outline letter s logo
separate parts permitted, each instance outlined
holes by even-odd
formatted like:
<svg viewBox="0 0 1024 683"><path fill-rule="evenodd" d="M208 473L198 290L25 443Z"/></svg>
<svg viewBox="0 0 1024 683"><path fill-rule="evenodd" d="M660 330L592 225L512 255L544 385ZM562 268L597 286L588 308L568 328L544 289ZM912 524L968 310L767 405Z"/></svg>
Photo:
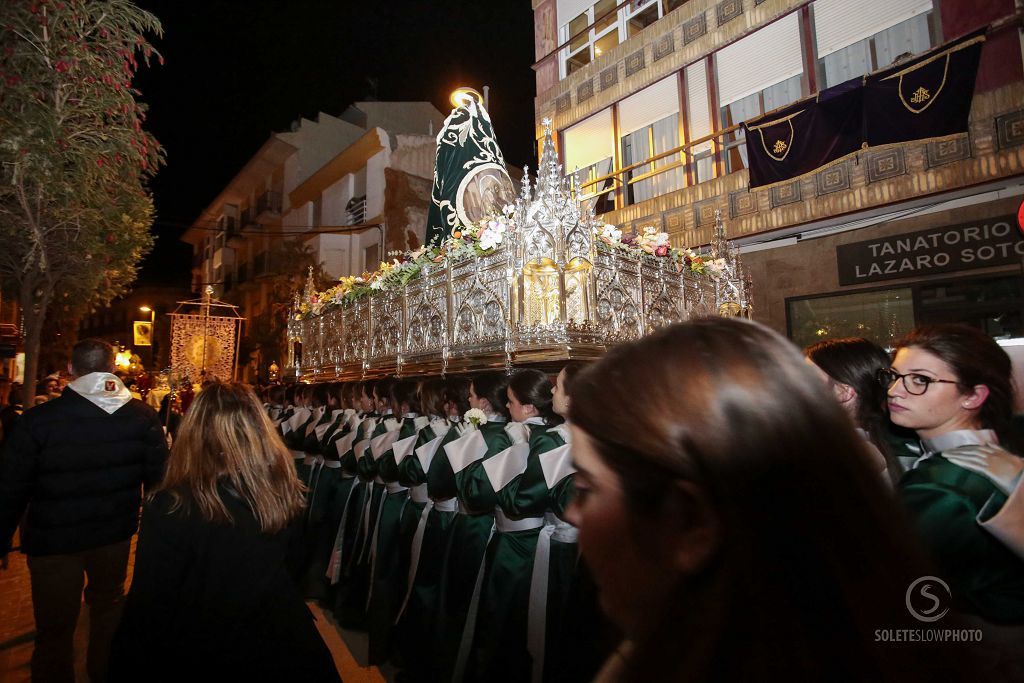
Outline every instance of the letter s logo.
<svg viewBox="0 0 1024 683"><path fill-rule="evenodd" d="M948 606L943 607L943 602L948 603L951 598L951 592L948 586L942 579L932 576L923 576L911 583L907 590L905 598L907 609L913 617L923 622L934 622L942 618L949 610ZM913 599L917 594L929 600L931 606L926 609L916 609ZM939 585L945 592L945 599L939 597L932 591Z"/></svg>

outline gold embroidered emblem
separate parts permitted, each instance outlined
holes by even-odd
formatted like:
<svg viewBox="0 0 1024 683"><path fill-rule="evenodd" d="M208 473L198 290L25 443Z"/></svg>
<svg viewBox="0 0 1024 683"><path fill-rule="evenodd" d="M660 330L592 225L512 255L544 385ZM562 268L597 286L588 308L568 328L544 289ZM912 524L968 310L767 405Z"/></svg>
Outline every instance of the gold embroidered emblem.
<svg viewBox="0 0 1024 683"><path fill-rule="evenodd" d="M782 154L789 146L782 140L777 140L774 145L773 150L774 154Z"/></svg>
<svg viewBox="0 0 1024 683"><path fill-rule="evenodd" d="M924 102L931 98L929 91L923 87L919 87L913 94L910 101L915 104L919 104Z"/></svg>

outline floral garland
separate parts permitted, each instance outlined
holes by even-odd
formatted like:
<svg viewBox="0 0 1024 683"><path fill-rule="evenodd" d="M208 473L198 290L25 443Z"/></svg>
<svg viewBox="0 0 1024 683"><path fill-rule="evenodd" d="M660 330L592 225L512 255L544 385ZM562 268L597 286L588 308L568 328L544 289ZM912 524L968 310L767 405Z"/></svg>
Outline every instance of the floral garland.
<svg viewBox="0 0 1024 683"><path fill-rule="evenodd" d="M295 318L300 320L310 315L317 316L337 306L353 302L378 291L392 291L402 288L426 266L440 263L446 259L456 262L469 258L488 256L501 246L507 234L515 231L513 218L514 206L505 206L502 214L488 217L470 226L458 226L446 240L439 245L422 246L413 252L390 252L391 261L382 262L375 272L341 278L335 285L322 292L317 292L300 302ZM688 248L671 247L668 233L658 231L653 227L644 227L639 235L625 234L611 223L594 229L595 243L598 248L622 251L634 257L670 258L676 266L677 272L688 271L695 274L719 278L726 272L725 258L707 259Z"/></svg>
<svg viewBox="0 0 1024 683"><path fill-rule="evenodd" d="M649 226L642 228L642 232L636 235L630 234L624 235L622 231L612 224L606 224L600 228L595 228L594 233L597 238L596 243L598 247L622 251L634 257L652 256L660 258L670 258L676 266L678 272L685 270L695 274L718 278L724 275L727 266L724 258L708 259L696 253L691 248L679 248L670 246L668 233L658 231L655 227Z"/></svg>
<svg viewBox="0 0 1024 683"><path fill-rule="evenodd" d="M317 292L300 302L295 318L300 320L310 315L318 316L335 307L358 300L377 291L392 291L402 288L427 265L440 263L446 259L456 262L469 258L486 256L494 252L504 242L506 234L514 230L514 222L510 219L515 207L507 205L500 216L490 216L470 226L458 226L446 240L439 245L422 246L414 251L405 253L395 252L390 253L391 261L381 262L377 270L372 273L365 272L360 276L343 277L333 286L322 292Z"/></svg>

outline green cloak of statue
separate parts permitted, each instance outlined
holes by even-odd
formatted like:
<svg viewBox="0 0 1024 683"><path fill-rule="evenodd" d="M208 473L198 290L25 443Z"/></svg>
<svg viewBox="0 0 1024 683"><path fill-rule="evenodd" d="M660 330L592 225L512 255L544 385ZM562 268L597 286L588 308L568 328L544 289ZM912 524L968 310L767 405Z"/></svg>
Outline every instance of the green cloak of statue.
<svg viewBox="0 0 1024 683"><path fill-rule="evenodd" d="M515 200L515 189L506 169L504 159L496 140L490 119L478 95L472 91L464 90L459 93L459 106L452 110L437 138L434 178L426 234L426 244L438 244L449 236L458 227L472 224L491 214L497 213Z"/></svg>

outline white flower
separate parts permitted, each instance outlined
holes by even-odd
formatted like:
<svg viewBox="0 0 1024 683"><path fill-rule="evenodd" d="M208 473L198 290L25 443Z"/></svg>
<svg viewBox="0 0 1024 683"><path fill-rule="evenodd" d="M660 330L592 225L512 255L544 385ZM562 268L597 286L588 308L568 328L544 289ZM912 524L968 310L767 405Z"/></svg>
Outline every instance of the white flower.
<svg viewBox="0 0 1024 683"><path fill-rule="evenodd" d="M615 242L621 241L622 231L612 224L605 224L602 229L601 236Z"/></svg>
<svg viewBox="0 0 1024 683"><path fill-rule="evenodd" d="M374 290L381 290L383 286L383 278L375 278L370 284L370 288Z"/></svg>
<svg viewBox="0 0 1024 683"><path fill-rule="evenodd" d="M465 422L472 424L475 426L479 426L487 423L488 421L486 413L480 409L476 408L472 408L465 413L464 418Z"/></svg>
<svg viewBox="0 0 1024 683"><path fill-rule="evenodd" d="M664 246L669 244L669 236L666 232L661 232L654 235L654 246Z"/></svg>
<svg viewBox="0 0 1024 683"><path fill-rule="evenodd" d="M505 230L504 226L496 222L492 222L480 233L479 240L480 248L486 251L494 248L501 244Z"/></svg>
<svg viewBox="0 0 1024 683"><path fill-rule="evenodd" d="M515 210L515 206L512 204L508 204L503 207L502 212L506 217L511 217Z"/></svg>

